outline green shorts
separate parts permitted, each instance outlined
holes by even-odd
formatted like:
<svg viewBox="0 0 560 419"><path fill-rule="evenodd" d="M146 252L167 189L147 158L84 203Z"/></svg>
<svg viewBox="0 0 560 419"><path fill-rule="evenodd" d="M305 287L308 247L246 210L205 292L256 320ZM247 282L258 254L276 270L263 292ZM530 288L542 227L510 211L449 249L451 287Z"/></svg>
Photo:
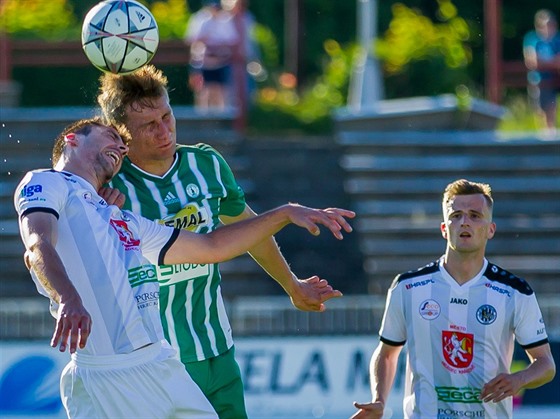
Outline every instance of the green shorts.
<svg viewBox="0 0 560 419"><path fill-rule="evenodd" d="M245 405L243 384L239 366L236 361L234 355L235 351L233 347L223 354L203 361L190 362L185 364L187 370L193 379L198 385L206 396L218 414L220 419L247 419L247 415Z"/></svg>

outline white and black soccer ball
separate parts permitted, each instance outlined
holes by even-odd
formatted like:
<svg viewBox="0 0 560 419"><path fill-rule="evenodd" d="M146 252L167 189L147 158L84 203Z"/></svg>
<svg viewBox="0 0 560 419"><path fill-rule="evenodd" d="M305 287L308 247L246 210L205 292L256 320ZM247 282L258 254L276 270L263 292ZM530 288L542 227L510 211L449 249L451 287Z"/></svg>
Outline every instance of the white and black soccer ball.
<svg viewBox="0 0 560 419"><path fill-rule="evenodd" d="M151 12L142 4L134 0L106 0L96 4L87 14L82 25L82 44L84 52L92 64L100 70L117 74L124 74L131 73L149 62L153 58L159 43L159 35L157 23Z"/></svg>

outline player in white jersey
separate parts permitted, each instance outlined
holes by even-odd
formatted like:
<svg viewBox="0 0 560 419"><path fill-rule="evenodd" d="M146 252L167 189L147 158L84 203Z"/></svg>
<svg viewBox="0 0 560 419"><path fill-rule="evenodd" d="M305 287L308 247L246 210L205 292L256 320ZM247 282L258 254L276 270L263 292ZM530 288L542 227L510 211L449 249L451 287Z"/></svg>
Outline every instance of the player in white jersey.
<svg viewBox="0 0 560 419"><path fill-rule="evenodd" d="M315 210L295 205L286 205L245 222L225 227L209 234L198 234L161 225L107 203L97 192L119 170L128 147L114 128L104 125L97 119L79 121L65 129L57 139L53 151L54 170L34 170L26 174L16 190L14 202L19 215L21 236L26 248L25 259L40 292L58 304L56 326L51 345L65 351L68 345L72 359L61 375L61 397L70 418L101 417L216 418L215 410L181 364L174 349L165 341L159 313L159 286L155 273L155 265L166 263L215 263L237 256L290 223L306 228L313 234L319 234L318 224L326 225L337 238L342 238L341 230L352 231L343 217L353 217L353 212L337 209Z"/></svg>
<svg viewBox="0 0 560 419"><path fill-rule="evenodd" d="M403 410L406 418L512 418L512 397L522 389L538 387L552 380L555 374L555 366L542 317L534 292L524 280L489 262L485 257L486 244L495 234L496 227L492 219L493 202L490 186L461 179L448 185L443 196L443 217L440 230L447 241L446 252L440 259L418 270L398 275L389 289L386 307L380 331L380 343L372 357L370 366L372 403L354 403L359 410L352 419L381 418L395 375L398 358L403 346L407 344L407 367ZM525 350L531 362L525 370L510 373L515 338Z"/></svg>

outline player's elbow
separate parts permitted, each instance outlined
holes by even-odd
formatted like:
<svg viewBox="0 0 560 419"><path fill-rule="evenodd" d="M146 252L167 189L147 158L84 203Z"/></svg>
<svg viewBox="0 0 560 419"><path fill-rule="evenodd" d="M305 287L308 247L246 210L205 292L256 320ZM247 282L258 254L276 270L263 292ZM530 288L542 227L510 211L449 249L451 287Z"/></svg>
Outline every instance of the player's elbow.
<svg viewBox="0 0 560 419"><path fill-rule="evenodd" d="M546 384L552 381L556 374L556 368L554 360L551 356L539 360L544 364L541 367L541 372L538 378L534 380L530 383L524 386L525 388L534 389Z"/></svg>
<svg viewBox="0 0 560 419"><path fill-rule="evenodd" d="M556 374L556 366L553 358L551 358L549 364L550 362L550 365L546 372L543 384L545 384L552 381L554 378Z"/></svg>

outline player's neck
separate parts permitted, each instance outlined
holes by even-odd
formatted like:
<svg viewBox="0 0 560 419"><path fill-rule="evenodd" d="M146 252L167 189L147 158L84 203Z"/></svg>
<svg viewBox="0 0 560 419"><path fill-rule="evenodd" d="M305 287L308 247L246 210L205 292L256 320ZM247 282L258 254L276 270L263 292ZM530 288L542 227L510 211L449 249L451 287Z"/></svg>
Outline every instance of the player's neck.
<svg viewBox="0 0 560 419"><path fill-rule="evenodd" d="M129 157L133 165L137 167L143 171L156 176L163 177L171 168L176 158L175 154L171 157L166 159L158 160L137 159Z"/></svg>
<svg viewBox="0 0 560 419"><path fill-rule="evenodd" d="M481 270L484 264L484 254L460 254L448 251L444 257L443 267L453 278L458 284L463 285L475 277Z"/></svg>
<svg viewBox="0 0 560 419"><path fill-rule="evenodd" d="M67 162L64 164L57 164L54 168L55 170L63 172L71 173L80 177L90 183L96 191L104 184L110 180L102 181L94 170L86 165L71 163Z"/></svg>

